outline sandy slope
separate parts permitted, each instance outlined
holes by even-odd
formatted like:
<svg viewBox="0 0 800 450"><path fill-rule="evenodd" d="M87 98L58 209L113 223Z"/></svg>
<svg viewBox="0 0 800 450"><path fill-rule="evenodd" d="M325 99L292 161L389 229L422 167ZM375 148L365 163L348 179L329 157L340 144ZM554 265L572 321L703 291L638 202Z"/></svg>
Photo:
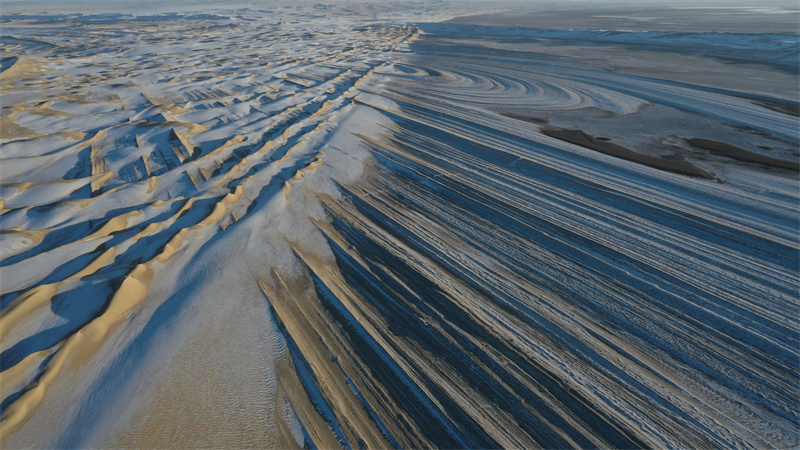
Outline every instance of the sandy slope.
<svg viewBox="0 0 800 450"><path fill-rule="evenodd" d="M311 224L304 199L312 187L322 193L332 189L332 175L345 182L359 175L365 153L349 133L374 134L375 113L354 103L362 79L405 47L416 31L402 26L369 27L347 19L308 18L312 11L289 9L273 15L260 13L252 22L232 16L171 14L150 17L80 16L28 18L13 26L14 37L5 49L20 56L2 72L4 117L3 174L2 361L3 414L2 437L6 446L163 445L168 443L229 445L294 446L304 438L278 375L285 347L258 282L276 269L296 267L287 239L302 243ZM41 48L43 28L55 50ZM337 137L341 121L349 121L348 134ZM76 35L71 22L88 27ZM322 171L322 184L313 180Z"/></svg>
<svg viewBox="0 0 800 450"><path fill-rule="evenodd" d="M201 14L24 16L6 20L3 70L0 74L3 114L0 298L2 445L7 448L124 446L496 448L573 447L789 447L798 445L797 217L797 121L787 94L725 88L610 70L599 70L593 61L535 51L544 38L568 49L597 38L597 31L552 30L540 37L493 27L410 23L411 11L377 21L377 11L327 10L311 7ZM679 52L687 37L641 34L611 38L644 51ZM797 41L775 43L779 51L746 53L765 75L776 54L796 54ZM700 34L691 38L720 53L748 40ZM707 178L658 169L679 160ZM526 42L514 51L503 46L515 38Z"/></svg>

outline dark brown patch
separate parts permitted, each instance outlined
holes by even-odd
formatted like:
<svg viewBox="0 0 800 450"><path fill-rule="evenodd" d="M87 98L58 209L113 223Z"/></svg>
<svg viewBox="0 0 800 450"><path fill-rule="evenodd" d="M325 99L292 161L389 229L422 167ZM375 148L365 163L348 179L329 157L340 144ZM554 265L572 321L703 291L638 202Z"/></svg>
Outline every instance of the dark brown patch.
<svg viewBox="0 0 800 450"><path fill-rule="evenodd" d="M545 135L616 157L635 162L659 169L676 173L710 179L714 179L713 175L706 172L689 162L640 154L613 143L598 140L592 136L580 130L543 129L542 131Z"/></svg>
<svg viewBox="0 0 800 450"><path fill-rule="evenodd" d="M762 155L728 143L705 139L688 139L687 142L693 147L709 151L713 155L726 157L741 161L762 164L768 166L781 168L796 171L800 171L800 164L796 161L787 161Z"/></svg>
<svg viewBox="0 0 800 450"><path fill-rule="evenodd" d="M776 101L764 100L760 100L758 101L754 101L753 103L771 110L796 117L800 117L800 105L791 103L785 103Z"/></svg>
<svg viewBox="0 0 800 450"><path fill-rule="evenodd" d="M501 113L503 116L532 123L541 124L549 124L549 119L545 118L539 118L535 117L518 115L513 113Z"/></svg>

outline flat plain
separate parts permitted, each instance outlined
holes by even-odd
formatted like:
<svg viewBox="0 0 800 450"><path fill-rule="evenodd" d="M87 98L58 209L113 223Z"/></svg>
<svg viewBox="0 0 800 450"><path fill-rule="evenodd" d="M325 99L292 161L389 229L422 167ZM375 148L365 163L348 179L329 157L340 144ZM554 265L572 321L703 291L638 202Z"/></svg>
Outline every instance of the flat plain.
<svg viewBox="0 0 800 450"><path fill-rule="evenodd" d="M297 2L167 5L152 2L55 8L11 3L0 16L0 252L0 444L5 448L166 447L555 448L788 448L800 446L798 292L800 41L796 3L665 3L640 7L588 4Z"/></svg>

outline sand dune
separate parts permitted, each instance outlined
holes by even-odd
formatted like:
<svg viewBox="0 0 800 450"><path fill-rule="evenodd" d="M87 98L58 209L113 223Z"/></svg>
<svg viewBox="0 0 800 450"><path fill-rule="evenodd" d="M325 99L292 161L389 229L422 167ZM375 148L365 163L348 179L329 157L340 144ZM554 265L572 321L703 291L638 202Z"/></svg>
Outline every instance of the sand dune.
<svg viewBox="0 0 800 450"><path fill-rule="evenodd" d="M0 315L0 438L5 448L150 447L590 448L789 447L799 445L797 293L797 121L784 91L754 93L748 81L729 80L725 90L664 75L659 78L599 67L595 61L538 51L538 45L582 48L598 31L550 30L536 36L499 27L417 22L417 10L308 4L264 9L217 8L207 14L187 12L10 15L3 18L2 101ZM604 43L673 53L686 44L686 34L606 34ZM798 44L794 36L774 52L748 52L747 73L769 74ZM750 45L744 37L695 34L717 50ZM447 19L454 9L439 5L429 12ZM509 51L509 38L525 41Z"/></svg>

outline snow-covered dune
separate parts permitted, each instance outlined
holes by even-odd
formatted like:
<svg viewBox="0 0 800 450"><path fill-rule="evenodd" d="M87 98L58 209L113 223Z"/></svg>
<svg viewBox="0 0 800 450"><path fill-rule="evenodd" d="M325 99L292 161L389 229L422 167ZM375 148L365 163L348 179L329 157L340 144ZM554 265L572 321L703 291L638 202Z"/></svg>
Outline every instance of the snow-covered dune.
<svg viewBox="0 0 800 450"><path fill-rule="evenodd" d="M797 54L797 36L723 39L717 34L618 33L568 30L526 31L448 24L415 24L402 14L317 7L187 13L8 16L3 31L2 96L0 318L0 437L4 447L183 446L477 448L792 447L798 444L798 259L797 100L764 89L707 86L676 75L648 76L600 67L569 53L589 40L670 55L699 41L694 57L710 59L725 46L749 49L766 41L776 51L747 53L747 73L769 74ZM508 50L509 35L526 45Z"/></svg>

